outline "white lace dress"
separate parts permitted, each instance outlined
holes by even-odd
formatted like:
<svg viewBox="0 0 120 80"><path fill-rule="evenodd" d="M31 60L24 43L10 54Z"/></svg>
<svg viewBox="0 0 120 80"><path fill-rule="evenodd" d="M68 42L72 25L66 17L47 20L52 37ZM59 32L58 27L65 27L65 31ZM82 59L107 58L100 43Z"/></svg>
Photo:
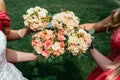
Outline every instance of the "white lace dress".
<svg viewBox="0 0 120 80"><path fill-rule="evenodd" d="M27 80L29 79L24 78L21 72L12 64L8 62L7 61L5 57L6 55L6 38L2 31L0 31L0 80Z"/></svg>

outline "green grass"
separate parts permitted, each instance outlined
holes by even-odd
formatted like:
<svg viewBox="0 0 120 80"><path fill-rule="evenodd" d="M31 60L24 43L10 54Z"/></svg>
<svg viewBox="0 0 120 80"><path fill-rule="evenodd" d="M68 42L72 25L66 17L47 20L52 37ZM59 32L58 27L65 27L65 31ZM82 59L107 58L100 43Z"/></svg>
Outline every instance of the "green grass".
<svg viewBox="0 0 120 80"><path fill-rule="evenodd" d="M120 6L112 0L6 0L6 4L10 18L11 18L11 28L14 29L18 29L23 28L24 24L23 25L23 20L22 16L26 11L28 8L36 6L40 6L47 9L51 14L54 14L61 11L61 9L64 9L74 11L74 12L81 20L80 24L84 23L95 22L99 21L103 19L109 15L111 11L112 10ZM96 64L92 58L89 53L84 54L86 55L79 57L81 58L70 57L65 59L60 62L56 63L49 63L32 61L30 62L19 63L15 64L18 69L24 73L22 74L30 80L85 80L85 79L90 72L96 67ZM108 34L104 32L105 33L94 34L95 38L94 45L100 52L106 55L108 55L110 47L109 46L109 38L111 34L111 32L108 33ZM23 39L14 41L8 42L8 47L13 49L18 50L30 52L33 50L30 44L30 34L29 36Z"/></svg>

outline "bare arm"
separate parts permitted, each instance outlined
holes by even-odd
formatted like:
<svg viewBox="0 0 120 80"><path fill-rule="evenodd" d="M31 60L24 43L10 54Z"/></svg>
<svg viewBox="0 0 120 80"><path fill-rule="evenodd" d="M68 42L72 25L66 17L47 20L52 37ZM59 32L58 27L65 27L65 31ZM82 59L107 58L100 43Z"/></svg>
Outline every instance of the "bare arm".
<svg viewBox="0 0 120 80"><path fill-rule="evenodd" d="M23 37L27 35L28 33L29 35L30 29L26 28L21 30L21 34L20 35L18 35L19 30L12 30L8 27L4 26L2 31L6 34L8 40L15 40L20 38L20 36L21 35L21 37ZM6 8L5 1L4 0L0 0L0 12L3 11L7 11Z"/></svg>
<svg viewBox="0 0 120 80"><path fill-rule="evenodd" d="M25 29L15 30L10 30L8 35L7 36L7 40L16 40L22 38L20 37L25 37L26 36L30 33L30 29L24 28Z"/></svg>
<svg viewBox="0 0 120 80"><path fill-rule="evenodd" d="M16 30L11 30L10 27L3 27L3 30L2 30L5 34L7 36L7 40L15 40L19 39L28 35L31 31L29 28L27 28Z"/></svg>
<svg viewBox="0 0 120 80"><path fill-rule="evenodd" d="M90 49L90 52L92 56L100 68L104 71L108 69L109 67L110 69L110 65L111 66L113 62L109 59L103 55L96 49L94 48L95 49Z"/></svg>
<svg viewBox="0 0 120 80"><path fill-rule="evenodd" d="M90 31L88 30L94 29L96 33L97 32L101 32L106 30L106 27L103 27L107 24L108 24L111 19L111 17L109 16L107 17L101 21L100 21L96 23L91 23L81 24L80 26L84 29Z"/></svg>
<svg viewBox="0 0 120 80"><path fill-rule="evenodd" d="M32 53L22 52L10 49L7 48L6 53L6 57L9 62L22 62L27 61L36 60L37 58L37 56Z"/></svg>
<svg viewBox="0 0 120 80"><path fill-rule="evenodd" d="M4 0L0 0L0 11L6 11L6 8Z"/></svg>

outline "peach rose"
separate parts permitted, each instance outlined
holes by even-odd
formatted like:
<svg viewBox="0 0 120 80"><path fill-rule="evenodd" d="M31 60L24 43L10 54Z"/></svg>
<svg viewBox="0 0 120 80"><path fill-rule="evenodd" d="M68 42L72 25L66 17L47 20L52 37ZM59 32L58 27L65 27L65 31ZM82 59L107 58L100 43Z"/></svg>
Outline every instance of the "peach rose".
<svg viewBox="0 0 120 80"><path fill-rule="evenodd" d="M34 48L38 54L41 54L42 53L42 49L40 47L34 46Z"/></svg>
<svg viewBox="0 0 120 80"><path fill-rule="evenodd" d="M50 40L46 40L43 44L45 49L48 50L52 47L53 43L54 42Z"/></svg>
<svg viewBox="0 0 120 80"><path fill-rule="evenodd" d="M42 51L41 55L45 57L46 58L47 58L51 55L50 54L47 50L43 50L45 51Z"/></svg>
<svg viewBox="0 0 120 80"><path fill-rule="evenodd" d="M63 31L61 30L59 30L57 36L58 36L58 40L61 40L59 41L64 40L65 40L65 38L63 34Z"/></svg>
<svg viewBox="0 0 120 80"><path fill-rule="evenodd" d="M60 52L59 51L55 51L54 50L53 55L58 56L60 56Z"/></svg>

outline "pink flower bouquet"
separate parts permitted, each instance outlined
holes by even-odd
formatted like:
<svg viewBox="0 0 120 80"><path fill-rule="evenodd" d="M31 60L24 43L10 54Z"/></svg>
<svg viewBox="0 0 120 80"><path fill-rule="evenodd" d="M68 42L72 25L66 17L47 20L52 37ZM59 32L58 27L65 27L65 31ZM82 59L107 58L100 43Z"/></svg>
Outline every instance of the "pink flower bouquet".
<svg viewBox="0 0 120 80"><path fill-rule="evenodd" d="M37 54L45 58L49 58L51 56L59 56L65 52L64 45L65 47L64 39L65 41L65 38L61 31L57 31L57 32L51 30L45 29L45 30L35 33L32 37L32 45Z"/></svg>

